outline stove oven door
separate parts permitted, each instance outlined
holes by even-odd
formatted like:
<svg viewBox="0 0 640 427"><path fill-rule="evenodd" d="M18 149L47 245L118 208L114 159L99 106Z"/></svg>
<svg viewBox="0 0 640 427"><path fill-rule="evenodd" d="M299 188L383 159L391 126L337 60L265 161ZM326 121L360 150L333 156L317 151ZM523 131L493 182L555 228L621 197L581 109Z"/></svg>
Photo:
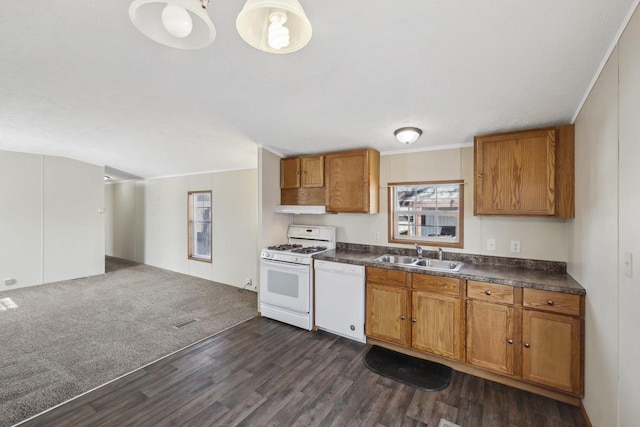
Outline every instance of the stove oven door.
<svg viewBox="0 0 640 427"><path fill-rule="evenodd" d="M266 260L262 259L260 265L260 300L261 304L267 304L274 307L292 311L303 314L310 312L311 270L310 265L293 264L283 262Z"/></svg>

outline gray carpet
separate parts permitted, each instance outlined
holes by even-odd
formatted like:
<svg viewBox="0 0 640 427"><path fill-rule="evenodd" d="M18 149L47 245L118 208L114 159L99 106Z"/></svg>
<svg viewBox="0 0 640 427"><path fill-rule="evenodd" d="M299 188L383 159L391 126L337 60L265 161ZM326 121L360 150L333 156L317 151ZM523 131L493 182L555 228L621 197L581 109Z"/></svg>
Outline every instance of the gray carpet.
<svg viewBox="0 0 640 427"><path fill-rule="evenodd" d="M0 292L0 410L0 426L8 426L131 371L159 358L257 315L257 298L254 292L240 292L237 288L148 266L110 258L104 275ZM194 318L200 319L180 329L173 326Z"/></svg>

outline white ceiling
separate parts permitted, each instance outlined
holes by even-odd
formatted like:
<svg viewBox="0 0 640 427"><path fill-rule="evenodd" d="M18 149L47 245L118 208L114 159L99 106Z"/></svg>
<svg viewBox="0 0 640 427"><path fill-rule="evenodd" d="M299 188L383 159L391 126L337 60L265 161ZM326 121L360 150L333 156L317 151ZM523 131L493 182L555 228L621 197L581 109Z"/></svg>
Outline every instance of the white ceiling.
<svg viewBox="0 0 640 427"><path fill-rule="evenodd" d="M303 50L287 55L264 54L243 42L235 28L235 20L245 0L212 0L207 10L218 31L213 45L197 51L174 50L151 41L136 30L128 17L129 0L100 1L94 0L4 1L0 2L0 149L64 156L103 165L143 177L151 177L255 167L257 143L286 155L365 147L386 151L425 149L470 145L475 134L571 122L631 7L638 3L633 0L493 0L489 1L405 0L301 0L313 28L313 38ZM393 138L393 131L402 126L422 127L424 135L410 147L403 147Z"/></svg>

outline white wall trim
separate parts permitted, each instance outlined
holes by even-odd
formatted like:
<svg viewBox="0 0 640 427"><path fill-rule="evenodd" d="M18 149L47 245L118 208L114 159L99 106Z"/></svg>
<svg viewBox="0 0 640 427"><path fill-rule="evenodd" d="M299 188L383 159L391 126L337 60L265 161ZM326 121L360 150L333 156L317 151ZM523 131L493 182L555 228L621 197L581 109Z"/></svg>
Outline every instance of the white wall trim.
<svg viewBox="0 0 640 427"><path fill-rule="evenodd" d="M435 151L464 148L473 147L473 142L469 143L465 143L446 145L442 145L425 147L413 149L406 150L393 150L381 152L381 156L403 154L422 152Z"/></svg>
<svg viewBox="0 0 640 427"><path fill-rule="evenodd" d="M635 11L640 3L640 0L634 0L634 1L623 21L598 68L579 104L577 109L572 118L571 123L574 124L589 95L593 89L612 53L618 44L621 37L628 24L635 12Z"/></svg>
<svg viewBox="0 0 640 427"><path fill-rule="evenodd" d="M40 262L41 270L41 279L40 283L44 285L45 273L44 271L45 267L45 259L44 250L45 244L44 240L45 220L45 214L44 191L45 184L44 180L45 173L44 169L45 165L45 156L40 154L40 172L41 176L40 189L40 198L41 216L40 220L41 230L40 234L41 252Z"/></svg>
<svg viewBox="0 0 640 427"><path fill-rule="evenodd" d="M203 172L188 173L169 175L160 176L145 178L142 180L137 181L144 181L162 179L172 178L193 176L198 175L211 174L231 172L240 171L253 170L257 170L257 165L256 167L244 168L233 168L221 170L201 171Z"/></svg>

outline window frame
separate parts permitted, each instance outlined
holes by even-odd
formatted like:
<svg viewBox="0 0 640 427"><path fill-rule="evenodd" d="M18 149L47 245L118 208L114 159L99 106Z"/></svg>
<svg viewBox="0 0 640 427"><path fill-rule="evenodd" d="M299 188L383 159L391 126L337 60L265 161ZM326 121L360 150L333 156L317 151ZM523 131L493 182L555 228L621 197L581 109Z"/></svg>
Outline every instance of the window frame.
<svg viewBox="0 0 640 427"><path fill-rule="evenodd" d="M212 263L212 246L213 236L212 229L213 221L212 209L213 205L212 190L200 190L198 191L188 191L187 203L188 241L188 259L191 260L203 262ZM193 203L197 194L209 194L210 205L209 208L210 209L209 216L209 257L203 257L194 255L194 234L193 236L194 228L194 223L198 222L207 223L204 221L197 221L193 219L194 208Z"/></svg>
<svg viewBox="0 0 640 427"><path fill-rule="evenodd" d="M387 184L388 223L388 243L411 244L439 247L458 248L462 249L464 245L464 180L443 180L439 181L396 182ZM395 210L396 204L396 188L407 186L432 186L449 185L452 184L458 184L459 188L459 200L457 234L458 242L452 242L437 238L428 238L433 236L428 236L419 239L414 236L408 239L400 238L395 234L396 226L396 212L401 212Z"/></svg>

